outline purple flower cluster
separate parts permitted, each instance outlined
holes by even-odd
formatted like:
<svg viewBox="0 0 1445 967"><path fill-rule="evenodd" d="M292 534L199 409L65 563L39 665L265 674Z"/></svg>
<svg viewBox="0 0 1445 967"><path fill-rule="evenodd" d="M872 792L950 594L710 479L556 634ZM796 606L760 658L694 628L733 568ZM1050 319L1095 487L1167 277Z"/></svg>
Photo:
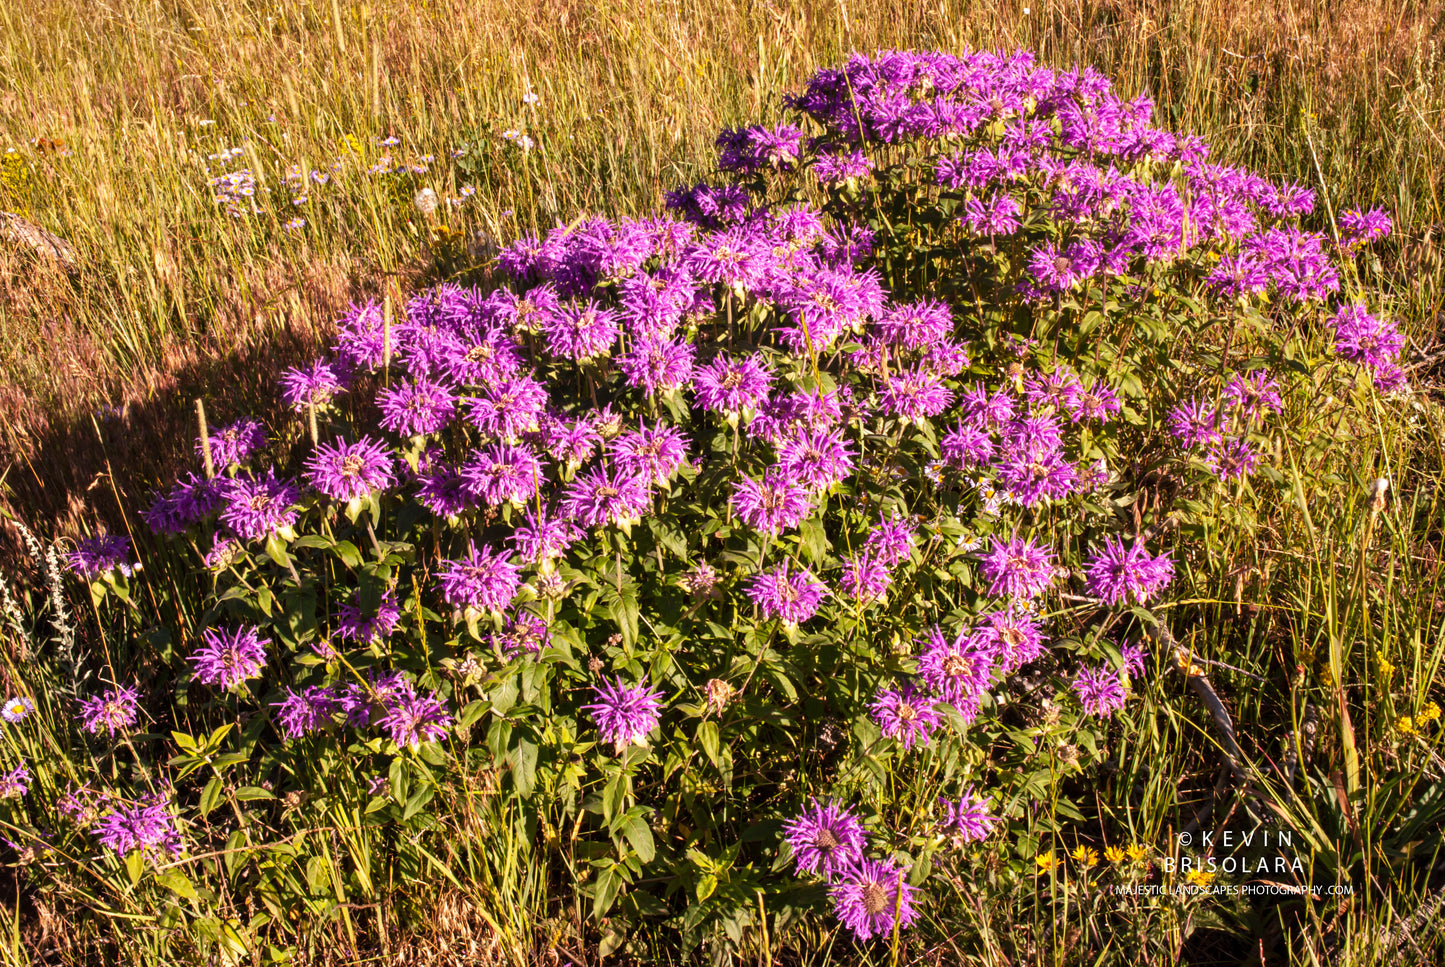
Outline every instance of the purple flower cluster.
<svg viewBox="0 0 1445 967"><path fill-rule="evenodd" d="M140 693L135 687L121 686L80 701L80 726L86 731L96 735L103 733L112 736L128 734L136 725L140 712Z"/></svg>
<svg viewBox="0 0 1445 967"><path fill-rule="evenodd" d="M1099 717L1109 717L1124 706L1127 696L1124 683L1117 671L1105 665L1081 667L1073 681L1072 688L1087 714Z"/></svg>
<svg viewBox="0 0 1445 967"><path fill-rule="evenodd" d="M589 705L582 706L582 710L591 713L603 741L613 745L620 756L628 745L645 745L649 733L657 726L663 706L663 697L661 689L647 689L645 680L634 686L625 686L620 679L614 682L604 681L594 689L595 701Z"/></svg>
<svg viewBox="0 0 1445 967"><path fill-rule="evenodd" d="M81 539L68 558L69 569L78 576L88 580L94 580L106 572L117 570L127 578L141 567L134 560L130 539L122 535L100 535Z"/></svg>
<svg viewBox="0 0 1445 967"><path fill-rule="evenodd" d="M1127 603L1145 604L1173 580L1173 564L1167 552L1151 558L1142 542L1136 540L1131 546L1126 546L1124 540L1116 535L1105 538L1103 549L1091 556L1085 566L1089 592L1110 604Z"/></svg>
<svg viewBox="0 0 1445 967"><path fill-rule="evenodd" d="M181 839L165 801L161 796L155 795L134 803L117 802L95 822L92 832L99 843L124 858L136 850L142 850L149 860L179 856L183 849Z"/></svg>
<svg viewBox="0 0 1445 967"><path fill-rule="evenodd" d="M265 448L267 441L265 428L258 420L244 418L226 426L208 431L209 448L213 467L220 472L233 465L246 464L254 454ZM198 455L205 457L199 439L196 446Z"/></svg>
<svg viewBox="0 0 1445 967"><path fill-rule="evenodd" d="M208 628L202 632L202 645L187 659L195 665L195 677L197 681L227 690L247 680L259 677L266 662L266 646L270 644L268 639L261 638L256 627L241 627L231 630Z"/></svg>
<svg viewBox="0 0 1445 967"><path fill-rule="evenodd" d="M1362 304L1343 305L1332 319L1335 334L1334 349L1339 358L1362 366L1371 372L1376 385L1381 391L1390 392L1404 385L1405 377L1398 360L1406 339L1393 322L1370 314Z"/></svg>

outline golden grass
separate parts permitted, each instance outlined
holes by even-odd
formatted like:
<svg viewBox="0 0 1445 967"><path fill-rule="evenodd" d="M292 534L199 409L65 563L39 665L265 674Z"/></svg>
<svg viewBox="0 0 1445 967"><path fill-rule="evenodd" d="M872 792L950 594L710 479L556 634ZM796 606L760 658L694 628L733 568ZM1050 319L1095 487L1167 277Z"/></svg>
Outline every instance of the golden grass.
<svg viewBox="0 0 1445 967"><path fill-rule="evenodd" d="M1092 63L1130 93L1151 92L1171 125L1212 139L1218 156L1327 189L1328 209L1351 203L1381 204L1397 211L1403 237L1380 268L1416 333L1433 330L1440 304L1438 232L1445 101L1439 56L1441 2L1348 4L1035 0L721 3L710 0L583 2L310 2L21 0L0 10L0 155L0 210L16 211L75 245L80 270L70 275L32 254L0 252L0 447L10 499L35 514L95 511L85 489L105 467L92 415L121 412L103 425L111 439L171 440L187 432L191 391L220 396L210 409L223 420L263 398L261 380L294 357L264 344L305 351L352 298L376 293L393 278L405 287L475 262L487 243L585 211L612 214L650 210L667 188L706 176L718 128L776 114L782 95L850 50L1030 46L1053 64ZM284 166L323 167L340 157L353 171L299 209L310 224L300 237L281 228L290 210L232 219L218 208L207 185L206 155L243 144L245 154L216 174L244 165L277 190ZM405 157L437 156L430 172L400 188L361 174L391 134ZM468 179L479 194L434 230L409 202L422 184L450 196ZM148 445L125 460L130 487L163 470ZM453 147L488 144L477 170L461 173L447 162ZM526 159L499 137L506 128L525 130L538 146ZM228 399L237 360L245 360L247 393ZM541 97L535 108L520 101L529 88Z"/></svg>

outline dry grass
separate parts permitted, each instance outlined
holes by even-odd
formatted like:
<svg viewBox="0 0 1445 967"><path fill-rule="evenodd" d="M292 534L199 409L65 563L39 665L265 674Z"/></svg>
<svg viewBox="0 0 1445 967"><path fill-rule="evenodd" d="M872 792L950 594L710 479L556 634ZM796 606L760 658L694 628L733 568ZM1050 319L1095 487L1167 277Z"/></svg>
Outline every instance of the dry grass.
<svg viewBox="0 0 1445 967"><path fill-rule="evenodd" d="M191 392L205 392L221 417L261 397L251 392L297 352L314 343L351 297L376 292L391 277L412 281L472 264L477 244L585 211L613 213L652 209L664 190L707 173L718 128L776 112L781 95L851 49L1028 45L1054 64L1093 63L1130 92L1151 91L1172 124L1211 137L1218 155L1328 188L1330 204L1383 203L1399 212L1405 243L1395 289L1416 325L1438 313L1441 129L1440 3L1321 5L1269 0L1257 4L1145 2L894 2L864 6L806 0L741 6L704 0L535 3L287 3L144 0L123 5L31 0L0 10L0 152L0 209L18 212L75 245L80 267L71 275L41 256L19 251L0 253L0 443L11 500L32 514L59 515L68 530L78 510L96 511L91 484L105 468L92 417L110 412L110 457L139 440L123 485L136 488L162 471L150 445L187 433ZM205 155L245 143L244 164L274 187L284 165L369 160L376 139L395 134L409 157L430 153L443 160L405 190L358 176L304 213L311 223L303 240L280 227L290 211L233 219L219 211L206 184ZM480 139L496 146L503 128L524 128L538 143L530 169L503 152L465 175L445 162L452 147ZM444 196L469 177L480 193L434 232L408 203L410 188L425 183ZM233 394L237 368L257 377ZM528 88L542 98L534 110L520 104Z"/></svg>

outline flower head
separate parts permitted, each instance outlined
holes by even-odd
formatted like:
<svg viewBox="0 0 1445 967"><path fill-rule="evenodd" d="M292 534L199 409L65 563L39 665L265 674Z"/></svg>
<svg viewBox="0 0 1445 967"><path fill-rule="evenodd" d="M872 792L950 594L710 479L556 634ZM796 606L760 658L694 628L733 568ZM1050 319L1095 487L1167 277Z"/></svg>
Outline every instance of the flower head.
<svg viewBox="0 0 1445 967"><path fill-rule="evenodd" d="M895 916L898 927L908 927L916 918L917 912L913 905L916 889L907 883L903 872L891 861L875 861L865 859L839 872L830 891L836 916L861 941L891 935L895 926Z"/></svg>
<svg viewBox="0 0 1445 967"><path fill-rule="evenodd" d="M301 497L297 488L287 481L276 477L274 470L267 470L264 475L254 476L244 475L223 481L221 489L226 502L221 512L221 521L242 540L261 540L286 527L294 525L300 515L295 507Z"/></svg>
<svg viewBox="0 0 1445 967"><path fill-rule="evenodd" d="M511 552L496 552L487 545L479 551L474 542L469 542L469 553L463 558L442 561L443 569L438 572L444 602L458 608L485 608L497 611L503 611L510 603L521 583L516 566L510 563Z"/></svg>
<svg viewBox="0 0 1445 967"><path fill-rule="evenodd" d="M296 739L312 732L321 730L330 725L332 714L340 709L340 702L332 690L326 687L315 686L300 690L287 689L283 701L272 705L279 710L275 716L286 739Z"/></svg>
<svg viewBox="0 0 1445 967"><path fill-rule="evenodd" d="M1094 667L1084 666L1078 671L1072 686L1087 714L1099 717L1109 717L1124 706L1127 694L1117 671L1105 665Z"/></svg>
<svg viewBox="0 0 1445 967"><path fill-rule="evenodd" d="M777 618L789 624L799 624L812 616L827 593L824 585L817 581L807 569L793 570L790 561L755 576L748 585L748 596L760 608L764 619Z"/></svg>
<svg viewBox="0 0 1445 967"><path fill-rule="evenodd" d="M991 537L991 552L982 558L982 571L991 583L988 594L996 596L1001 595L1016 598L1032 599L1042 593L1054 579L1055 569L1053 552L1045 546L1037 544L1031 538L1026 540L1015 537L1005 543Z"/></svg>
<svg viewBox="0 0 1445 967"><path fill-rule="evenodd" d="M34 711L34 703L27 697L19 696L10 698L0 708L0 718L9 723L16 723L28 717Z"/></svg>
<svg viewBox="0 0 1445 967"><path fill-rule="evenodd" d="M862 860L866 841L861 823L850 809L833 804L822 804L815 798L804 811L783 825L785 840L791 849L796 874L812 873L830 878Z"/></svg>
<svg viewBox="0 0 1445 967"><path fill-rule="evenodd" d="M990 814L989 803L985 797L975 795L973 787L969 786L964 792L960 799L956 801L941 799L939 804L947 811L943 826L957 834L964 842L979 841L987 838L993 830L993 825L1003 822L1001 818Z"/></svg>
<svg viewBox="0 0 1445 967"><path fill-rule="evenodd" d="M138 848L151 858L158 858L161 853L174 857L182 852L181 840L165 802L160 796L152 796L133 804L118 803L97 821L92 831L98 841L124 859Z"/></svg>
<svg viewBox="0 0 1445 967"><path fill-rule="evenodd" d="M244 418L229 425L207 432L213 467L219 472L232 465L245 464L254 453L265 447L267 441L264 426L254 419ZM197 440L197 452L203 456L201 442Z"/></svg>
<svg viewBox="0 0 1445 967"><path fill-rule="evenodd" d="M940 723L940 719L933 707L934 699L926 693L921 692L909 683L900 688L881 690L877 693L871 706L871 710L884 735L897 739L906 751L916 744L928 744L933 731Z"/></svg>
<svg viewBox="0 0 1445 967"><path fill-rule="evenodd" d="M306 463L308 482L320 492L336 500L347 501L358 499L392 486L395 481L393 460L384 444L369 437L363 437L353 445L343 441L319 444Z"/></svg>
<svg viewBox="0 0 1445 967"><path fill-rule="evenodd" d="M621 680L610 682L604 679L600 685L595 687L595 703L581 707L590 713L597 724L603 741L614 744L618 755L630 744L645 745L647 736L658 724L662 707L662 692L658 689L648 689L644 680L636 686L625 686Z"/></svg>
<svg viewBox="0 0 1445 967"><path fill-rule="evenodd" d="M69 568L78 576L92 580L113 569L119 569L127 578L140 566L134 563L130 539L123 535L105 535L85 538L78 541L75 551L69 555Z"/></svg>
<svg viewBox="0 0 1445 967"><path fill-rule="evenodd" d="M140 695L135 687L122 686L104 692L99 695L80 700L80 719L83 730L98 735L103 732L111 736L128 733L136 724L140 711Z"/></svg>
<svg viewBox="0 0 1445 967"><path fill-rule="evenodd" d="M266 646L270 644L269 639L262 639L254 627L241 627L228 631L223 629L207 628L202 633L202 645L187 659L195 664L195 678L202 683L216 685L225 690L249 679L259 677L266 661Z"/></svg>
<svg viewBox="0 0 1445 967"><path fill-rule="evenodd" d="M1090 593L1111 604L1129 603L1145 604L1173 579L1173 564L1167 552L1154 557L1150 556L1140 540L1126 547L1123 539L1115 534L1105 539L1104 548L1089 559L1085 566Z"/></svg>

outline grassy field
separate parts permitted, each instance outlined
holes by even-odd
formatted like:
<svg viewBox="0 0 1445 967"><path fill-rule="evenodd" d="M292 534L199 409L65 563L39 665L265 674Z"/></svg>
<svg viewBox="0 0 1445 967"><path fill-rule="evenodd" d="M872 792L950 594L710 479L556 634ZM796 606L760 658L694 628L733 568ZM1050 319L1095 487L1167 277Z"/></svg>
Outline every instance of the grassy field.
<svg viewBox="0 0 1445 967"><path fill-rule="evenodd" d="M198 395L218 422L271 408L275 374L323 342L350 301L457 277L485 277L496 244L579 213L636 214L659 207L662 192L708 175L720 127L775 117L782 98L819 67L874 48L1030 47L1051 65L1093 64L1129 94L1149 92L1172 128L1203 134L1219 158L1316 188L1327 216L1348 205L1381 206L1395 214L1396 233L1365 268L1412 339L1404 360L1422 389L1415 425L1380 418L1374 447L1338 454L1337 489L1262 510L1255 541L1236 546L1192 581L1210 588L1189 612L1200 625L1195 649L1243 670L1211 668L1252 761L1285 758L1291 736L1252 731L1252 723L1300 720L1294 688L1256 688L1256 678L1317 683L1337 641L1358 641L1333 673L1371 699L1356 737L1366 768L1407 769L1441 787L1439 743L1415 744L1396 722L1439 696L1445 592L1438 489L1445 480L1445 423L1438 405L1441 313L1445 297L1445 23L1445 3L1319 5L1281 2L935 3L571 3L148 2L102 5L71 0L22 0L0 11L0 207L66 240L75 254L65 260L0 241L0 509L54 534L75 534L82 520L111 519L186 458ZM1371 881L1377 898L1314 905L1301 912L1292 963L1427 963L1445 941L1438 920L1438 856L1404 882ZM1185 781L1193 803L1206 798L1218 747L1189 691L1169 677L1149 686L1162 717L1117 757L1162 767L1121 777L1162 811ZM1273 804L1290 823L1355 840L1365 857L1409 855L1411 843L1387 838L1428 793L1393 779L1352 808L1338 780ZM492 918L471 895L443 889L414 901L437 931L415 934L417 963L447 963L449 937L476 955L521 962L546 947L547 923ZM1163 910L1140 903L1135 922L1172 939L1177 962L1252 962L1233 936L1276 936L1249 910ZM539 910L548 875L491 862L489 836L459 812L449 818L494 903ZM1039 946L928 950L929 963L1070 961L1072 945L1106 958L1108 936L1047 936ZM826 962L802 928L786 936L787 961L750 936L755 962ZM237 218L218 202L213 179L244 167L256 181ZM1008 922L961 882L955 901L984 937ZM1322 722L1316 752L1326 778L1343 762L1343 732ZM1394 482L1377 530L1365 489L1377 474ZM1373 693L1374 654L1400 672L1394 692ZM385 157L415 170L379 177L367 173ZM668 955L635 943L628 954L643 963ZM441 199L434 214L416 204L424 188ZM385 910L368 929L386 936Z"/></svg>
<svg viewBox="0 0 1445 967"><path fill-rule="evenodd" d="M107 457L134 471L124 485L156 473L157 445L184 424L195 388L222 386L248 403L286 353L310 345L352 298L451 274L483 260L490 244L582 211L615 214L652 210L664 191L706 173L719 127L770 114L803 77L854 49L1029 46L1054 65L1094 64L1127 91L1152 93L1169 123L1210 138L1217 156L1321 189L1329 204L1385 205L1401 227L1380 268L1423 350L1430 352L1440 308L1440 172L1445 158L1441 4L1355 4L1327 12L1305 3L898 3L853 10L846 3L388 4L131 3L109 8L63 0L7 8L0 23L0 205L59 235L75 248L69 273L15 245L0 246L0 447L14 465L4 480L17 499L73 526ZM210 178L247 167L257 180L257 213L234 219L216 202ZM283 176L289 165L330 171L337 175L296 207ZM476 194L428 222L411 203L417 189L455 198L465 184ZM387 150L396 164L433 156L425 173L380 179L364 173ZM526 153L500 135L523 131L536 145ZM284 228L298 214L307 221L300 233Z"/></svg>

